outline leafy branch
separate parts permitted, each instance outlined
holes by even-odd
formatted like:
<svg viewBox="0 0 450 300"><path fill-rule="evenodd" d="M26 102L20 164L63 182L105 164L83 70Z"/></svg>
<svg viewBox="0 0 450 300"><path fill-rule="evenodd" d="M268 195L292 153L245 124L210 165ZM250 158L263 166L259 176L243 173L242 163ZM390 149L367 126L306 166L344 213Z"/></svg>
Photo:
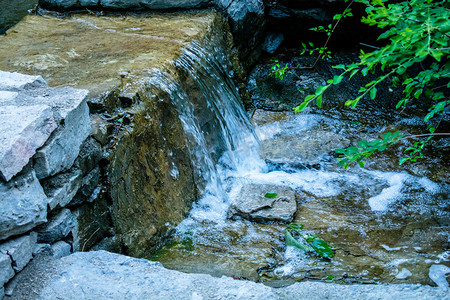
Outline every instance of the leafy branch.
<svg viewBox="0 0 450 300"><path fill-rule="evenodd" d="M303 111L313 100L321 108L324 94L330 86L340 84L345 77L351 78L359 73L365 77L370 73L374 74L377 69L387 73L361 87L356 98L346 101L345 105L355 108L359 101L367 96L374 100L377 95L377 85L391 77L393 86L402 85L404 97L397 102L396 109L404 108L412 102L424 96L434 102L424 120L425 124L438 115L443 115L446 107L450 106L450 101L443 91L438 90L443 87L450 88L450 42L448 38L450 30L450 16L449 3L445 1L421 0L405 1L386 5L387 0L354 0L365 5L367 16L362 18L362 23L387 29L377 39L387 39L389 43L366 54L362 49L359 57L360 62L344 65L333 66L344 71L340 74L327 81L327 85L319 86L313 94L307 96L301 104L294 108L295 113ZM362 159L371 155L376 151L382 151L406 137L397 132L384 134L382 139L377 139L372 142L360 141L358 145L336 150L342 156L338 164L346 168L355 161L363 168L364 164ZM411 147L405 150L410 156L400 159L400 165L409 160L414 161L423 157L422 151L435 133L437 126L427 125L431 134L427 134L427 139L416 143ZM407 71L412 67L431 60L435 62L425 64L430 66L425 68L414 76L410 76ZM436 82L448 82L435 89ZM328 42L333 31L329 31ZM346 9L353 3L353 0Z"/></svg>

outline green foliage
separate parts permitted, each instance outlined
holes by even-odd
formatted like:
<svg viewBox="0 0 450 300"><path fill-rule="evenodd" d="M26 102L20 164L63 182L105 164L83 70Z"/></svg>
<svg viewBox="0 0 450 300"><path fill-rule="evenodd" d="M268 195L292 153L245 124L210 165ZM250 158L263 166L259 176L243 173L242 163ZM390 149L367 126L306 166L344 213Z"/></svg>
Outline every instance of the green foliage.
<svg viewBox="0 0 450 300"><path fill-rule="evenodd" d="M279 60L273 59L271 60L276 63L272 66L270 76L280 80L283 80L289 67L287 63L283 68L278 61Z"/></svg>
<svg viewBox="0 0 450 300"><path fill-rule="evenodd" d="M268 198L275 198L277 195L277 193L269 192L265 194L265 197Z"/></svg>
<svg viewBox="0 0 450 300"><path fill-rule="evenodd" d="M371 155L376 151L384 151L387 147L400 141L404 136L398 131L392 133L390 132L384 133L382 139L377 139L373 141L369 142L367 140L363 140L358 142L357 146L352 146L345 149L336 149L335 152L340 154L339 163L338 165L347 169L351 163L356 162L363 168L365 163L361 160Z"/></svg>
<svg viewBox="0 0 450 300"><path fill-rule="evenodd" d="M319 238L315 235L310 235L304 234L303 230L303 225L292 223L288 225L285 231L285 241L287 246L292 246L306 252L312 252L318 255L323 258L331 259L333 256L333 251L331 247L323 240Z"/></svg>
<svg viewBox="0 0 450 300"><path fill-rule="evenodd" d="M450 103L447 96L439 89L443 87L450 88L450 5L448 1L419 0L404 1L397 3L391 3L387 0L355 0L366 6L367 16L363 17L362 22L369 25L385 29L378 39L386 40L386 45L371 52L365 53L362 49L359 57L360 61L345 65L338 65L333 67L342 70L341 74L327 81L327 85L317 88L314 94L308 95L300 105L294 108L295 113L301 112L314 100L320 108L324 94L331 85L338 85L346 76L350 79L358 73L365 77L379 68L385 73L360 88L356 97L345 102L345 105L355 108L359 101L367 97L373 99L377 98L378 84L390 78L395 86L401 86L403 90L403 98L399 100L396 107L401 108L424 97L430 99L434 102L428 113L424 118L424 123L431 122L434 117L444 114L444 110ZM353 146L346 149L336 149L337 153L341 154L339 165L347 168L351 163L357 162L362 168L363 164L362 159L377 151L383 151L389 146L396 143L406 137L397 132L385 138L376 140L372 142L362 141L358 143L358 147ZM414 147L405 150L410 156L400 159L400 165L409 160L414 161L423 156L421 151L432 136L427 135L428 139L414 143ZM427 128L432 135L437 128L431 123ZM423 70L418 73L410 70L420 64ZM317 32L323 29L317 27ZM436 82L441 86L436 88Z"/></svg>

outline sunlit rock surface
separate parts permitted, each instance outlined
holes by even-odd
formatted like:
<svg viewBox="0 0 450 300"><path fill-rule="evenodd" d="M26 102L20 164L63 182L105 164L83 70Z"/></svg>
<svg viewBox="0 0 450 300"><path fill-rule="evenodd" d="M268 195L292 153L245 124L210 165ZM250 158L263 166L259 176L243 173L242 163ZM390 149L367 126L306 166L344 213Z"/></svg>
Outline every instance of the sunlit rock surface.
<svg viewBox="0 0 450 300"><path fill-rule="evenodd" d="M180 56L183 50L194 40L198 40L210 30L216 14L205 12L201 13L168 14L140 16L107 16L75 15L63 18L29 15L24 20L8 31L7 35L0 36L0 69L6 71L12 70L26 74L41 74L51 87L68 86L87 89L92 97L117 89L131 81L135 83L141 78L151 73L152 68L163 68ZM132 77L128 81L122 77Z"/></svg>

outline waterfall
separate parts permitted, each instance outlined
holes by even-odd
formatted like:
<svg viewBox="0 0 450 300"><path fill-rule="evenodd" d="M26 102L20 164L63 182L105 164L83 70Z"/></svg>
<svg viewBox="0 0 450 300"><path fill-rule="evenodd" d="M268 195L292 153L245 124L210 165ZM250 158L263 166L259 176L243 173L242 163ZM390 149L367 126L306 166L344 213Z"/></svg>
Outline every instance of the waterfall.
<svg viewBox="0 0 450 300"><path fill-rule="evenodd" d="M195 205L191 213L194 218L213 221L225 219L228 203L227 194L224 182L231 176L236 176L257 170L262 170L266 168L264 161L259 157L260 144L248 115L244 108L236 86L230 78L230 62L223 49L205 50L198 43L193 43L174 64L182 77L173 80L169 75L156 70L149 82L150 85L164 91L170 95L172 103L176 105L186 134L192 160L194 163L196 180L201 192L201 198Z"/></svg>

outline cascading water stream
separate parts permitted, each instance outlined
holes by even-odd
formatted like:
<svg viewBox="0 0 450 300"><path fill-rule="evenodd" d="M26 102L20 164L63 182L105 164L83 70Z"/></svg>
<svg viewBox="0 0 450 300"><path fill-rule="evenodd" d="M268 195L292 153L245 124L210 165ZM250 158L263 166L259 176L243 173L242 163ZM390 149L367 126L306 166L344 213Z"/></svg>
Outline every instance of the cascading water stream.
<svg viewBox="0 0 450 300"><path fill-rule="evenodd" d="M417 222L419 228L422 221L420 215L441 212L445 195L440 186L426 178L413 176L405 172L389 172L362 170L346 171L332 168L328 163L321 164L320 169L294 166L306 164L295 160L296 144L284 145L285 142L305 137L324 125L331 128L341 126L341 121L318 115L298 115L257 127L258 138L241 102L235 86L229 77L229 62L222 49L206 50L194 43L175 63L187 80L193 80L198 91L188 91L182 82L178 83L160 72L156 72L150 83L170 94L172 101L178 108L181 120L186 133L201 195L188 216L178 227L171 243L153 256L168 267L188 272L197 272L242 277L257 280L292 278L297 280L310 276L315 279L322 279L323 273L334 276L356 270L351 277L360 282L372 282L379 279L388 280L379 274L379 269L400 273L400 265L406 266L414 272L413 267L418 265L414 251L422 247L412 246L414 238L408 239L399 249L409 249L407 254L393 254L390 245L396 241L391 239L411 223ZM336 256L331 262L317 260L285 246L282 238L285 225L274 223L255 223L244 219L232 220L226 219L231 199L239 199L241 189L250 184L263 186L272 185L288 187L295 191L297 201L301 206L294 220L308 225L312 231L327 239L338 248ZM261 145L258 136L264 145L274 145L285 149L280 161L276 149L266 149L265 158L273 163L267 165L261 157ZM437 262L449 260L435 245L426 257L444 257ZM380 247L385 251L383 256L370 257L372 252ZM424 282L423 275L414 275L412 282ZM323 161L328 162L332 157L325 153ZM439 230L429 231L434 235L443 234ZM424 258L419 262L426 265L428 261ZM271 152L275 153L273 158L269 157Z"/></svg>

